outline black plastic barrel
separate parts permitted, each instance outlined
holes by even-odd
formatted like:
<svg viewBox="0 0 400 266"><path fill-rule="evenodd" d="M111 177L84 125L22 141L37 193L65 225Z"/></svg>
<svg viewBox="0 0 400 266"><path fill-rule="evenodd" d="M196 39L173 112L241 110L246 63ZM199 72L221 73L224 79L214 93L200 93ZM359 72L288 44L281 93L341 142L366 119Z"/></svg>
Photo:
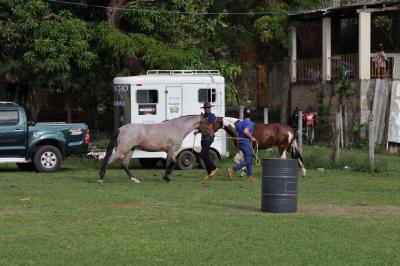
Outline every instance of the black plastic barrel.
<svg viewBox="0 0 400 266"><path fill-rule="evenodd" d="M297 183L298 161L293 159L289 159L285 160L281 159L263 159L262 164L262 190L261 211L266 212L280 213L297 212Z"/></svg>

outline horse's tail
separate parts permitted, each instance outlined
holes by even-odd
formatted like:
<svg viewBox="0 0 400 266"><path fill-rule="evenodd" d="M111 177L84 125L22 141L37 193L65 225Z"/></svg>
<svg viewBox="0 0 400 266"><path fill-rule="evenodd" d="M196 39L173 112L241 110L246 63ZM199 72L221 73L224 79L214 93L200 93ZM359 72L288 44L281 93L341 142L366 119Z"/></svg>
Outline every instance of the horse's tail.
<svg viewBox="0 0 400 266"><path fill-rule="evenodd" d="M294 139L291 145L291 154L293 158L297 159L302 162L303 162L303 161L302 157L298 148L297 141L298 140Z"/></svg>
<svg viewBox="0 0 400 266"><path fill-rule="evenodd" d="M106 153L104 158L102 166L99 173L99 179L102 180L103 180L105 174L109 161L109 159L112 154L113 150L116 145L117 140L119 133L119 129L117 129L110 138L110 140L106 149Z"/></svg>
<svg viewBox="0 0 400 266"><path fill-rule="evenodd" d="M306 176L306 169L304 165L304 162L298 147L296 138L294 136L294 138L291 143L291 152L292 158L297 159L298 161L298 163L302 170L303 176Z"/></svg>

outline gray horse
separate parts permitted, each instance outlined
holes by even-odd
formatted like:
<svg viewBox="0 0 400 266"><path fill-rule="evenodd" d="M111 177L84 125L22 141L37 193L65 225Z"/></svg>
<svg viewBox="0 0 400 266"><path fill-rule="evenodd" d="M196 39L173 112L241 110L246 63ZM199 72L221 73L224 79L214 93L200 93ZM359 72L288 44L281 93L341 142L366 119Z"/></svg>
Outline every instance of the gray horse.
<svg viewBox="0 0 400 266"><path fill-rule="evenodd" d="M144 151L156 152L163 151L167 152L165 173L163 179L168 182L170 181L169 176L175 166L177 152L179 151L183 140L189 133L196 129L200 132L214 135L212 128L209 127L207 120L200 115L188 115L155 124L128 124L121 127L117 130L111 138L107 148L105 158L99 173L99 177L98 181L102 184L107 169L110 164L117 159L123 159L122 166L125 171L132 182L141 183L129 170L129 163L135 148L139 148ZM115 153L112 153L116 143L117 145Z"/></svg>

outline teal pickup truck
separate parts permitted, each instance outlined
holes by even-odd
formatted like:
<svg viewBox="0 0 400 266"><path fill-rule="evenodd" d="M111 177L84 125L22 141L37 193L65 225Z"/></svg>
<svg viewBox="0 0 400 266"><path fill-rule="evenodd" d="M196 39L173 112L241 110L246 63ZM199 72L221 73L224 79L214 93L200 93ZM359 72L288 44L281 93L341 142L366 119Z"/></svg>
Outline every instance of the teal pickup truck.
<svg viewBox="0 0 400 266"><path fill-rule="evenodd" d="M0 163L16 163L19 168L23 170L36 170L40 172L54 172L60 169L62 163L68 155L86 153L90 139L90 132L86 124L80 123L69 124L65 123L36 123L28 122L25 111L22 107L14 103L8 102L0 102Z"/></svg>

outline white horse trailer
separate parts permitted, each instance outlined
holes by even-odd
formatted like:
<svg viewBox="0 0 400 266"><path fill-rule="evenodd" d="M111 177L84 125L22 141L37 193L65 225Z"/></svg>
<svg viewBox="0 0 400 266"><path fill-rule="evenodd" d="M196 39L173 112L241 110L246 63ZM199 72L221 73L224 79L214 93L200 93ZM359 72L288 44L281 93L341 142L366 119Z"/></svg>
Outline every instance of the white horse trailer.
<svg viewBox="0 0 400 266"><path fill-rule="evenodd" d="M225 101L224 78L216 70L150 70L144 75L125 77L118 77L114 79L114 91L115 125L116 128L129 123L157 123L186 115L200 114L203 110L201 108L205 102L209 102L213 105L212 112L217 116L225 116ZM181 148L177 155L177 166L181 169L188 169L193 168L197 160L202 167L204 163L198 158L198 154L201 150L201 135L189 134L183 141ZM211 159L216 160L223 157L229 156L226 147L226 138L225 131L219 130L216 134L215 139L211 147L210 154ZM133 158L138 158L140 163L144 167L151 167L155 165L159 159L166 158L166 152L148 152L136 149L133 154Z"/></svg>

